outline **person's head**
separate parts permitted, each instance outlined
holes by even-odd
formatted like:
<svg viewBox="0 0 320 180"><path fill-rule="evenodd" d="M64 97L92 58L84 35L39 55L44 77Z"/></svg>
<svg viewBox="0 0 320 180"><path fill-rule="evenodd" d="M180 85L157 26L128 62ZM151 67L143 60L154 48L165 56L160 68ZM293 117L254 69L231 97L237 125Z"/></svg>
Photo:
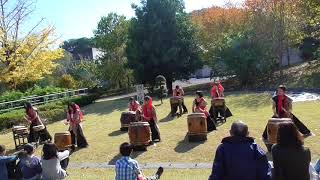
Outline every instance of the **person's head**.
<svg viewBox="0 0 320 180"><path fill-rule="evenodd" d="M130 103L134 101L135 100L134 97L130 97L129 100Z"/></svg>
<svg viewBox="0 0 320 180"><path fill-rule="evenodd" d="M278 87L277 94L280 95L285 95L286 91L286 86L285 85L281 85Z"/></svg>
<svg viewBox="0 0 320 180"><path fill-rule="evenodd" d="M32 155L35 151L34 146L33 145L28 143L29 144L25 144L23 147L24 152L25 151L27 155Z"/></svg>
<svg viewBox="0 0 320 180"><path fill-rule="evenodd" d="M149 104L151 100L151 97L149 96L145 96L144 98L144 102L145 104Z"/></svg>
<svg viewBox="0 0 320 180"><path fill-rule="evenodd" d="M57 158L58 157L57 154L58 151L56 145L52 143L45 143L43 146L43 159L48 160L53 158Z"/></svg>
<svg viewBox="0 0 320 180"><path fill-rule="evenodd" d="M175 88L178 89L181 87L178 85L177 84Z"/></svg>
<svg viewBox="0 0 320 180"><path fill-rule="evenodd" d="M70 103L69 102L68 107L67 109L69 113L73 111L73 109Z"/></svg>
<svg viewBox="0 0 320 180"><path fill-rule="evenodd" d="M6 148L5 145L0 145L0 156L4 156L6 152Z"/></svg>
<svg viewBox="0 0 320 180"><path fill-rule="evenodd" d="M129 143L125 142L126 143L122 143L120 146L120 154L123 156L130 156L131 152L132 154L133 148Z"/></svg>
<svg viewBox="0 0 320 180"><path fill-rule="evenodd" d="M202 98L203 96L203 92L201 91L196 91L196 93L197 97Z"/></svg>
<svg viewBox="0 0 320 180"><path fill-rule="evenodd" d="M277 137L277 144L281 146L290 147L301 147L303 144L302 138L298 131L296 126L291 122L284 122L279 124L278 132Z"/></svg>
<svg viewBox="0 0 320 180"><path fill-rule="evenodd" d="M30 102L26 102L24 105L25 111L27 112L34 107L32 105Z"/></svg>
<svg viewBox="0 0 320 180"><path fill-rule="evenodd" d="M230 134L231 136L246 137L249 135L248 127L244 122L240 121L236 121L231 125Z"/></svg>

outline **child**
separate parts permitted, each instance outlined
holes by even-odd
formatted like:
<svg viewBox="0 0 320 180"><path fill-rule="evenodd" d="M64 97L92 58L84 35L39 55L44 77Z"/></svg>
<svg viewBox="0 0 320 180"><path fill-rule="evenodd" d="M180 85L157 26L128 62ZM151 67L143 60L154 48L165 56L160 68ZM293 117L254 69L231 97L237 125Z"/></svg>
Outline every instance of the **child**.
<svg viewBox="0 0 320 180"><path fill-rule="evenodd" d="M6 153L6 149L4 145L0 145L0 174L1 180L8 180L8 173L6 164L10 162L16 161L18 159L17 156L5 156Z"/></svg>
<svg viewBox="0 0 320 180"><path fill-rule="evenodd" d="M61 161L69 160L68 159L70 151L66 150L62 152L58 152L57 149L56 145L52 143L45 143L43 147L42 167L43 172L42 175L44 180L56 180L65 179L67 176L66 167L67 169L67 164L64 165L64 167L61 167Z"/></svg>
<svg viewBox="0 0 320 180"><path fill-rule="evenodd" d="M35 150L32 144L25 144L23 150L24 148L24 153L20 161L19 168L20 168L22 173L23 179L28 180L33 180L40 179L42 171L41 162L40 164L40 159L34 155Z"/></svg>

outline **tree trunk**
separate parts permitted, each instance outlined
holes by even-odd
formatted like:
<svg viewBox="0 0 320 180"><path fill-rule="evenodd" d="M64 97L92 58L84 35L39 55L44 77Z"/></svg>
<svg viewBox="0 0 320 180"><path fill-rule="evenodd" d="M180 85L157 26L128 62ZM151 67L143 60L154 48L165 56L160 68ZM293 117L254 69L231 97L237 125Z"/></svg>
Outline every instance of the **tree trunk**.
<svg viewBox="0 0 320 180"><path fill-rule="evenodd" d="M172 94L172 84L173 80L171 78L167 78L169 79L166 79L166 83L168 91L168 94Z"/></svg>
<svg viewBox="0 0 320 180"><path fill-rule="evenodd" d="M290 55L290 51L289 46L287 41L286 48L287 58L288 66L290 66L290 60L291 62Z"/></svg>

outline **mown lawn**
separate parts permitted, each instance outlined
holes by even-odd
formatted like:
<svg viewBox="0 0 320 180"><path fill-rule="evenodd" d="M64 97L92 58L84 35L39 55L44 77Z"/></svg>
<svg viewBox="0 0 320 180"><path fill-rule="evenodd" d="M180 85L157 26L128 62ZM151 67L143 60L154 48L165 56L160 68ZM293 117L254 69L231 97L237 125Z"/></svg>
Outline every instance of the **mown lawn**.
<svg viewBox="0 0 320 180"><path fill-rule="evenodd" d="M98 169L71 169L69 172L68 170L69 176L66 180L110 180L115 179L115 174L114 170ZM169 169L165 170L162 176L161 175L161 179L166 180L207 180L208 178L208 174L210 174L212 170L191 169L182 169L176 170ZM148 169L143 171L143 173L147 176L153 176L156 171L156 169Z"/></svg>
<svg viewBox="0 0 320 180"><path fill-rule="evenodd" d="M148 151L134 153L133 156L141 163L164 162L173 162L177 163L190 162L212 162L216 148L223 137L228 136L231 123L235 120L241 119L249 125L250 135L256 138L257 141L264 149L265 147L261 140L261 135L268 120L272 116L270 95L263 93L234 92L227 95L227 104L231 110L234 116L221 126L215 131L208 134L208 140L203 143L190 143L184 139L187 132L187 115L173 119L168 116L170 110L169 101L165 100L161 107L159 101L154 101L158 115L162 141L153 146L148 147ZM127 110L127 100L116 100L105 102L97 102L85 108L85 116L84 131L87 137L90 147L76 152L71 156L71 162L79 163L82 162L107 162L112 165L119 158L118 149L121 143L129 140L127 133L119 131L120 125L120 113ZM318 121L320 114L319 108L320 104L319 100L310 102L304 102L294 103L294 113L298 117L311 129L314 134L319 135L320 125ZM110 179L109 177L114 177L114 172L110 170L94 169L71 169L70 174L72 175L69 179L80 179L85 174L85 179L95 179L95 177ZM180 175L184 179L187 177L201 177L199 179L206 179L209 174L209 170L193 170L189 171L175 170L170 170L168 175L174 175L178 180ZM315 136L305 140L305 145L311 149L313 162L319 158L320 152L319 136ZM57 122L48 126L48 129L53 136L55 132L62 132L68 129L62 122ZM0 136L0 143L6 145L9 150L14 148L11 132ZM190 111L193 96L186 96L185 102ZM37 154L41 155L39 147ZM150 174L148 169L147 174Z"/></svg>

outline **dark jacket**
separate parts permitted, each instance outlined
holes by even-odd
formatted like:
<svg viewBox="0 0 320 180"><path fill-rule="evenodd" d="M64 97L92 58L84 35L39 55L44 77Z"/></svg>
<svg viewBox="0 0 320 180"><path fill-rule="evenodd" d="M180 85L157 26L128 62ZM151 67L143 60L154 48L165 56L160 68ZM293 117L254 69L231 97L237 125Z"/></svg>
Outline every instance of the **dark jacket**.
<svg viewBox="0 0 320 180"><path fill-rule="evenodd" d="M253 138L247 137L242 137L230 136L232 137L227 137L222 140L222 144L218 146L216 153L212 169L212 173L209 178L209 180L271 180L271 169L264 151L255 143Z"/></svg>
<svg viewBox="0 0 320 180"><path fill-rule="evenodd" d="M273 175L273 179L276 180L308 180L310 179L309 170L309 166L311 159L311 154L309 149L304 147L298 148L282 147L278 145L274 145L272 148L273 162L274 168Z"/></svg>

